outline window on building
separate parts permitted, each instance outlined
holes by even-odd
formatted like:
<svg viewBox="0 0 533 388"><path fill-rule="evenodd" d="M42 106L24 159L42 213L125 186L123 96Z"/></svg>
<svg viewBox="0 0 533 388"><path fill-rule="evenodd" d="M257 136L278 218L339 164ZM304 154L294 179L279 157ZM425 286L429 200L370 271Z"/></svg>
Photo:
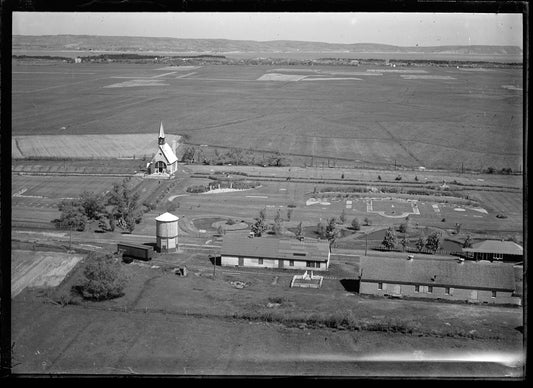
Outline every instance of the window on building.
<svg viewBox="0 0 533 388"><path fill-rule="evenodd" d="M306 253L301 253L293 252L294 257L295 256L299 256L304 257L306 256Z"/></svg>
<svg viewBox="0 0 533 388"><path fill-rule="evenodd" d="M263 264L263 259L261 258L259 259L258 260L258 264L261 265Z"/></svg>
<svg viewBox="0 0 533 388"><path fill-rule="evenodd" d="M306 267L310 268L314 268L319 267L319 263L318 263L314 261L307 261L306 263Z"/></svg>
<svg viewBox="0 0 533 388"><path fill-rule="evenodd" d="M428 289L428 293L432 293L433 291L433 286L428 286L427 291Z"/></svg>
<svg viewBox="0 0 533 388"><path fill-rule="evenodd" d="M289 266L294 266L294 260L289 260Z"/></svg>
<svg viewBox="0 0 533 388"><path fill-rule="evenodd" d="M492 291L492 295L491 296L492 298L496 298L497 294L497 291Z"/></svg>
<svg viewBox="0 0 533 388"><path fill-rule="evenodd" d="M383 283L378 283L378 290L383 290Z"/></svg>
<svg viewBox="0 0 533 388"><path fill-rule="evenodd" d="M417 293L421 292L420 291L420 286L419 285L415 285L415 287L414 291Z"/></svg>
<svg viewBox="0 0 533 388"><path fill-rule="evenodd" d="M499 253L495 253L493 256L493 259L498 260L502 260L503 258L503 254Z"/></svg>

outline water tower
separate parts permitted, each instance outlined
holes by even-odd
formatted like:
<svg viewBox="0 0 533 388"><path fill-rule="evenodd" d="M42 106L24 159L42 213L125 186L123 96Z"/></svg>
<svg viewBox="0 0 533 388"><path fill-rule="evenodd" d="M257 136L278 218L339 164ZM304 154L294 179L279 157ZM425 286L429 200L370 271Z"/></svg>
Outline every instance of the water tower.
<svg viewBox="0 0 533 388"><path fill-rule="evenodd" d="M155 218L156 222L156 228L157 250L163 253L171 253L177 251L178 243L178 222L179 218L172 214L167 212Z"/></svg>

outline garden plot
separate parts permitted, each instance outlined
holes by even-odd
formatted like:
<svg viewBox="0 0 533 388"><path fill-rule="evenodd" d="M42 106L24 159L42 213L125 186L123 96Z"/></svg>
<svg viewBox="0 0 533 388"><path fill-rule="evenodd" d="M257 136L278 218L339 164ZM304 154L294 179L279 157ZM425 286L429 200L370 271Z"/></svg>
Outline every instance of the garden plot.
<svg viewBox="0 0 533 388"><path fill-rule="evenodd" d="M17 250L12 250L11 281L11 295L12 299L27 287L53 287L58 286L65 277L83 257L82 255L57 252L48 252Z"/></svg>
<svg viewBox="0 0 533 388"><path fill-rule="evenodd" d="M261 81L279 81L290 82L299 81L307 77L306 75L285 74L275 73L269 73L263 75L256 80Z"/></svg>
<svg viewBox="0 0 533 388"><path fill-rule="evenodd" d="M456 78L450 76L434 75L401 75L402 78L405 79L409 80L414 79L418 79L437 80L455 80Z"/></svg>
<svg viewBox="0 0 533 388"><path fill-rule="evenodd" d="M416 201L404 201L397 199L367 199L367 213L375 213L385 217L394 218L404 218L411 214L418 215L420 214Z"/></svg>
<svg viewBox="0 0 533 388"><path fill-rule="evenodd" d="M133 79L135 80L126 81L109 85L103 86L103 88L115 88L136 87L160 86L164 86L168 85L161 80L155 79Z"/></svg>

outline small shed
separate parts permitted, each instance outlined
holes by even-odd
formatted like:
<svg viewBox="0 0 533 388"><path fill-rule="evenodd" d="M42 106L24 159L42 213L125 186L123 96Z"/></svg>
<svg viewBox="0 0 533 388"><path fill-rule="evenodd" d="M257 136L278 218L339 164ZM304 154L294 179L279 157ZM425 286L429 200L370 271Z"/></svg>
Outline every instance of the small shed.
<svg viewBox="0 0 533 388"><path fill-rule="evenodd" d="M155 218L156 222L156 228L157 250L162 253L169 253L176 252L178 247L178 222L179 218L172 214L167 212Z"/></svg>

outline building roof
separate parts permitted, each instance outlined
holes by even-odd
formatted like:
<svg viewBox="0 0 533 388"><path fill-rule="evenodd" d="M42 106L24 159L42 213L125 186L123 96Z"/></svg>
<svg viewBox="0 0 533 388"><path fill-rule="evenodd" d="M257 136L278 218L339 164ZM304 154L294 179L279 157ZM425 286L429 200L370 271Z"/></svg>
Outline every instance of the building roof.
<svg viewBox="0 0 533 388"><path fill-rule="evenodd" d="M326 241L301 241L294 239L289 240L285 239L257 237L251 238L229 233L224 236L221 255L238 256L277 259L292 260L315 261L327 261L329 252L329 243Z"/></svg>
<svg viewBox="0 0 533 388"><path fill-rule="evenodd" d="M167 213L162 214L154 219L157 221L167 222L176 221L180 219L176 216L170 213L166 212Z"/></svg>
<svg viewBox="0 0 533 388"><path fill-rule="evenodd" d="M502 254L511 255L523 255L523 247L519 245L512 241L486 240L479 243L473 244L471 248L463 248L463 252L490 253Z"/></svg>
<svg viewBox="0 0 533 388"><path fill-rule="evenodd" d="M504 263L474 262L451 260L425 259L417 259L409 260L401 258L371 257L366 257L361 259L360 269L361 273L361 281L400 283L474 289L507 290L514 291L515 287L513 266Z"/></svg>
<svg viewBox="0 0 533 388"><path fill-rule="evenodd" d="M166 143L159 145L160 149L168 163L168 164L172 164L176 162L178 160L174 152L173 152L171 147Z"/></svg>

